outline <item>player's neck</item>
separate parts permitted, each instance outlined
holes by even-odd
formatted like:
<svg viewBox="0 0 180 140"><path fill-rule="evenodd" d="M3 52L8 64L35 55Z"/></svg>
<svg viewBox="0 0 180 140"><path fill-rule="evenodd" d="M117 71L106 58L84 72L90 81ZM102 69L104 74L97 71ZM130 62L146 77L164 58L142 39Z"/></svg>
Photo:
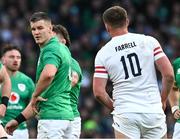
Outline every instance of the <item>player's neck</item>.
<svg viewBox="0 0 180 140"><path fill-rule="evenodd" d="M16 75L17 71L8 70L7 68L7 72L10 77Z"/></svg>
<svg viewBox="0 0 180 140"><path fill-rule="evenodd" d="M127 28L121 28L112 30L111 31L110 33L111 37L120 36L128 33L128 32Z"/></svg>
<svg viewBox="0 0 180 140"><path fill-rule="evenodd" d="M38 44L40 48L43 48L45 45L46 44L56 35L52 34L49 34L49 35L46 41L45 40L42 44Z"/></svg>

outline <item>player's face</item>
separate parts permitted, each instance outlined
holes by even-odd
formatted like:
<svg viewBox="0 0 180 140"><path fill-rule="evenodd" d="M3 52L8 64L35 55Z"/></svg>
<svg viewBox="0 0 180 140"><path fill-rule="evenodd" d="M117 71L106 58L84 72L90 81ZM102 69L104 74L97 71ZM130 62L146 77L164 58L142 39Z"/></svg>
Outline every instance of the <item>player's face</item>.
<svg viewBox="0 0 180 140"><path fill-rule="evenodd" d="M3 62L5 66L8 70L13 71L13 72L19 70L21 63L21 55L19 51L15 50L11 50L11 51L6 52L3 57Z"/></svg>
<svg viewBox="0 0 180 140"><path fill-rule="evenodd" d="M30 23L32 34L34 38L36 43L40 45L40 46L47 42L51 37L52 33L52 26L50 22L43 20L38 20L40 21L32 22Z"/></svg>

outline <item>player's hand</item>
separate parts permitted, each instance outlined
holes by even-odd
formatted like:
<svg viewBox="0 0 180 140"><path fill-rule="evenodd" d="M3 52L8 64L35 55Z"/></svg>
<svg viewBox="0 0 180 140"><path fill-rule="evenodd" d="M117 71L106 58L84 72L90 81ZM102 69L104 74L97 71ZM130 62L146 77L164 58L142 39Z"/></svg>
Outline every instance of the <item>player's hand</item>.
<svg viewBox="0 0 180 140"><path fill-rule="evenodd" d="M37 97L33 96L31 100L31 104L33 111L37 114L38 114L37 105L37 103L42 101L46 101L48 100L39 96Z"/></svg>
<svg viewBox="0 0 180 140"><path fill-rule="evenodd" d="M4 117L6 112L6 106L4 104L0 104L0 118Z"/></svg>
<svg viewBox="0 0 180 140"><path fill-rule="evenodd" d="M5 131L10 135L13 135L14 130L16 130L18 126L18 122L17 121L13 119L14 120L9 121L6 125L5 127Z"/></svg>
<svg viewBox="0 0 180 140"><path fill-rule="evenodd" d="M175 111L173 115L175 119L179 119L180 117L180 110L179 109Z"/></svg>

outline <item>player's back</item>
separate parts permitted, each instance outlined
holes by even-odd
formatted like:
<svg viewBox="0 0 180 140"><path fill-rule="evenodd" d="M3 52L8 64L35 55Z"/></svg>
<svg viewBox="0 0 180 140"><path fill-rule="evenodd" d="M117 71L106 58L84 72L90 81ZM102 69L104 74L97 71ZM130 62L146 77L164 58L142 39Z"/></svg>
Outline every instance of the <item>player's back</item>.
<svg viewBox="0 0 180 140"><path fill-rule="evenodd" d="M153 113L162 112L162 109L152 107L156 105L161 107L161 101L157 82L155 66L154 61L164 55L160 46L157 40L149 36L142 35L138 34L129 33L124 35L113 37L98 53L96 59L96 71L98 71L98 68L104 69L107 72L110 79L113 83L113 92L114 106L116 106L120 112L141 112L143 111L148 113L155 112ZM152 110L146 108L151 106ZM98 75L99 73L94 72Z"/></svg>

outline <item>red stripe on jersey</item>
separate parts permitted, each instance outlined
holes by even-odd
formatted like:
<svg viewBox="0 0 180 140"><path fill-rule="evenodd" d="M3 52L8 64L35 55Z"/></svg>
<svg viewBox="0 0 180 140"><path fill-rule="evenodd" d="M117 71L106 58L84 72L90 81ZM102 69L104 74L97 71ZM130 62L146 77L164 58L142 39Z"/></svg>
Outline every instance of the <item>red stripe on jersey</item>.
<svg viewBox="0 0 180 140"><path fill-rule="evenodd" d="M105 69L105 67L103 66L97 66L94 68L99 69Z"/></svg>
<svg viewBox="0 0 180 140"><path fill-rule="evenodd" d="M154 57L155 56L160 53L162 53L162 51L157 51L159 52L154 53Z"/></svg>
<svg viewBox="0 0 180 140"><path fill-rule="evenodd" d="M159 49L162 47L158 47L154 49L154 52Z"/></svg>
<svg viewBox="0 0 180 140"><path fill-rule="evenodd" d="M96 70L95 73L107 73L107 71L104 71Z"/></svg>

